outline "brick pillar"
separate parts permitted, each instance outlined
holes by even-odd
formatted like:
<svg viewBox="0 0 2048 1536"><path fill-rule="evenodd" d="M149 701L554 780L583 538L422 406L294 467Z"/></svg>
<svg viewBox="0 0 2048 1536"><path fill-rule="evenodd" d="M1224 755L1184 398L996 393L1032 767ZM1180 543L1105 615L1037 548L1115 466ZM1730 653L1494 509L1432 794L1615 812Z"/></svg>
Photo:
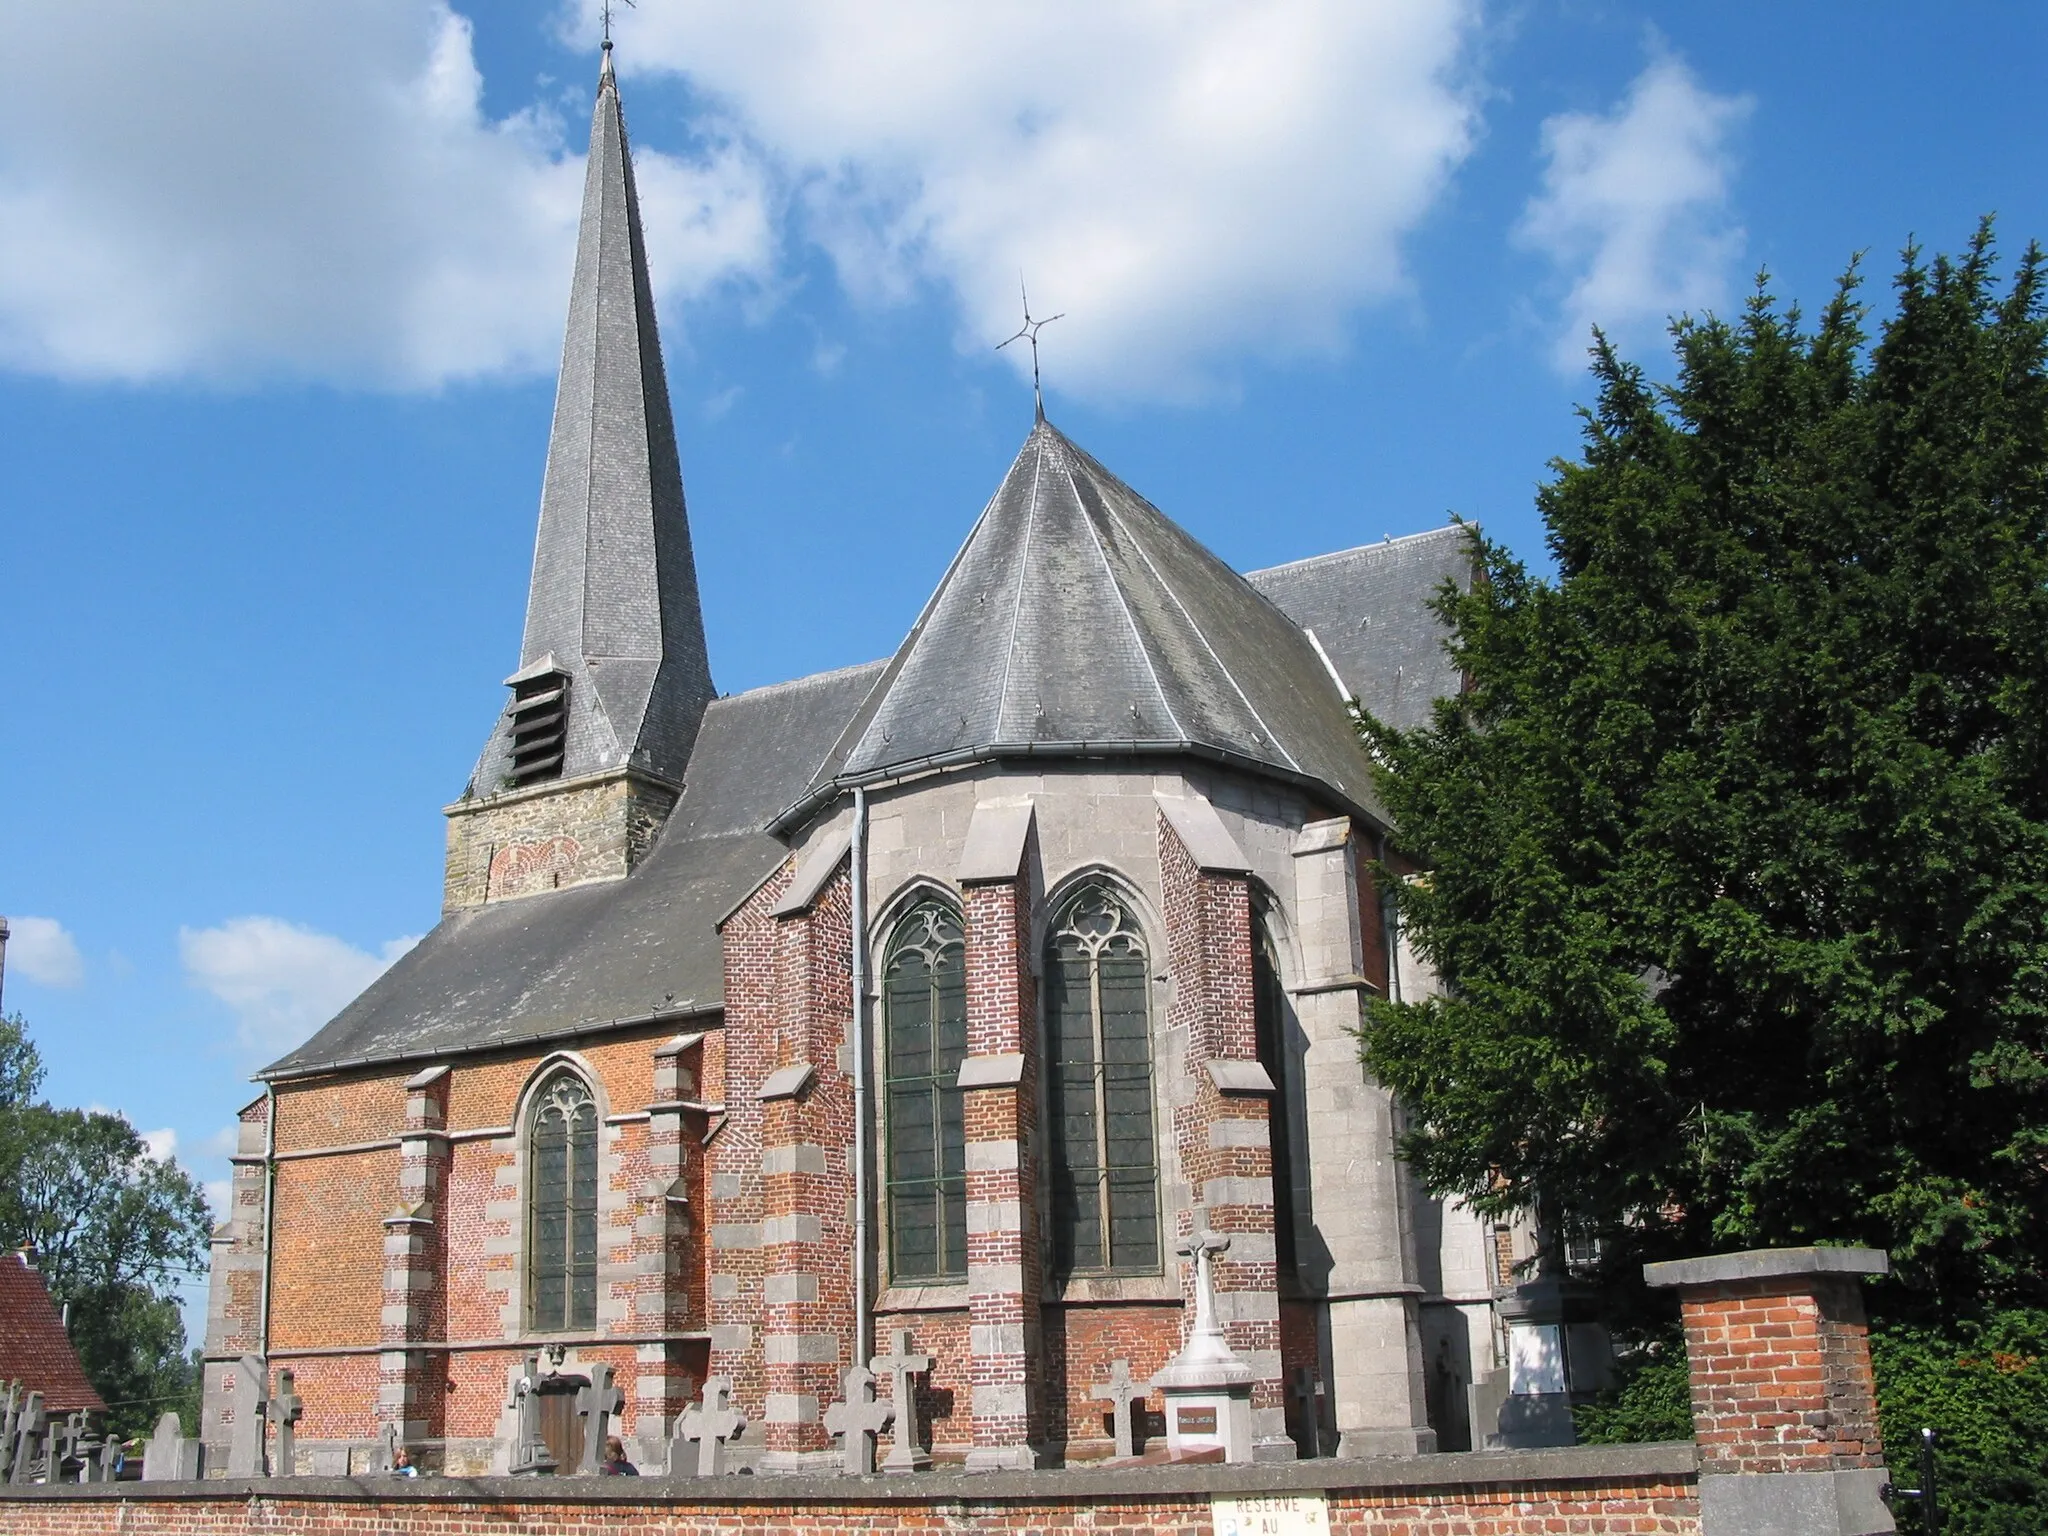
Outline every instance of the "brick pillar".
<svg viewBox="0 0 2048 1536"><path fill-rule="evenodd" d="M639 1438L644 1459L659 1465L675 1418L689 1405L701 1383L687 1360L688 1351L679 1336L693 1326L688 1280L689 1246L695 1236L693 1191L701 1186L692 1154L703 1129L704 1114L697 1095L703 1033L675 1036L654 1052L653 1100L649 1106L646 1152L648 1173L633 1216L634 1257L638 1272L629 1327L637 1338L633 1432Z"/></svg>
<svg viewBox="0 0 2048 1536"><path fill-rule="evenodd" d="M1044 1438L1041 1331L1041 1257L1034 1158L1039 1059L1035 978L1030 960L1032 806L1027 803L978 805L968 833L961 870L966 945L968 1054L960 1073L964 1112L973 1443L966 1462L969 1471L1035 1468Z"/></svg>
<svg viewBox="0 0 2048 1536"><path fill-rule="evenodd" d="M766 1387L761 1338L763 1292L761 1136L763 1107L757 1093L780 1055L779 950L782 924L773 914L790 882L796 863L792 859L765 881L720 926L724 971L724 1026L721 1032L723 1077L716 1091L720 1109L711 1123L707 1146L706 1215L710 1372L733 1381L735 1401L754 1426L766 1426Z"/></svg>
<svg viewBox="0 0 2048 1536"><path fill-rule="evenodd" d="M236 1153L231 1157L230 1212L212 1233L200 1438L215 1448L208 1455L223 1466L235 1416L234 1363L242 1354L263 1354L262 1322L265 1233L264 1222L268 1096L258 1098L240 1111Z"/></svg>
<svg viewBox="0 0 2048 1536"><path fill-rule="evenodd" d="M1316 1240L1303 1251L1302 1283L1326 1298L1325 1365L1342 1456L1433 1452L1437 1442L1428 1422L1419 1312L1420 1286L1406 1202L1405 1168L1397 1156L1397 1118L1393 1096L1364 1072L1356 1035L1364 999L1378 990L1370 973L1384 974L1383 942L1369 946L1361 915L1371 909L1377 937L1377 899L1358 867L1352 822L1342 817L1305 825L1294 844L1294 925L1303 973L1292 989L1296 1016L1303 1031L1309 1191Z"/></svg>
<svg viewBox="0 0 2048 1536"><path fill-rule="evenodd" d="M1173 994L1168 1025L1184 1032L1186 1081L1169 1091L1179 1158L1196 1206L1176 1213L1175 1233L1184 1236L1203 1225L1230 1238L1232 1246L1212 1264L1217 1318L1232 1349L1254 1369L1251 1415L1254 1453L1261 1460L1293 1460L1297 1448L1288 1433L1280 1351L1278 1278L1270 1126L1271 1078L1257 1060L1249 867L1208 801L1160 797L1159 844ZM1182 1265L1187 1322L1193 1319L1193 1265Z"/></svg>
<svg viewBox="0 0 2048 1536"><path fill-rule="evenodd" d="M831 1437L823 1423L824 1409L838 1396L851 1356L853 1326L852 1099L848 1042L851 1007L851 888L843 834L810 855L776 908L776 1045L772 1068L754 1091L760 1106L760 1150L762 1297L761 1311L765 1436L764 1470L812 1470L832 1465Z"/></svg>
<svg viewBox="0 0 2048 1536"><path fill-rule="evenodd" d="M1863 1248L1800 1248L1754 1251L1645 1266L1649 1285L1679 1290L1688 1352L1691 1396L1701 1462L1700 1493L1703 1536L1862 1536L1896 1529L1878 1494L1886 1480L1859 1277L1888 1273L1887 1254Z"/></svg>
<svg viewBox="0 0 2048 1536"><path fill-rule="evenodd" d="M450 1147L445 1123L450 1068L444 1065L427 1069L406 1081L406 1124L400 1147L398 1204L384 1222L384 1266L380 1340L379 1424L395 1424L403 1440L414 1443L439 1433L444 1421L445 1356L417 1346L445 1336L445 1225L441 1219Z"/></svg>

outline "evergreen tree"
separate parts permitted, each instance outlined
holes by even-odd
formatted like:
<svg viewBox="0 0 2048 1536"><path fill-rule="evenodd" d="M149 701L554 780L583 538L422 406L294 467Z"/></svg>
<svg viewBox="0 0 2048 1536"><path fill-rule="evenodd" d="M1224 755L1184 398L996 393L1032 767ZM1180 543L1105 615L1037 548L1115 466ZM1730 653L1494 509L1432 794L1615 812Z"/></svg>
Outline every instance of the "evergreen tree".
<svg viewBox="0 0 2048 1536"><path fill-rule="evenodd" d="M1477 581L1438 600L1470 689L1413 732L1364 722L1402 848L1424 872L1396 885L1401 922L1446 987L1431 1001L1373 1004L1363 1031L1367 1064L1410 1108L1407 1152L1431 1187L1497 1210L1542 1203L1602 1238L1617 1278L1649 1258L1770 1244L1859 1241L1889 1249L1916 1293L1952 1307L1989 1293L2039 1297L2048 1261L2048 345L2037 247L2000 290L1988 222L1960 259L1903 257L1894 313L1870 345L1853 267L1814 327L1759 288L1740 320L1676 324L1677 383L1657 388L1598 339L1583 451L1539 492L1556 576L1535 576L1499 545L1475 539Z"/></svg>

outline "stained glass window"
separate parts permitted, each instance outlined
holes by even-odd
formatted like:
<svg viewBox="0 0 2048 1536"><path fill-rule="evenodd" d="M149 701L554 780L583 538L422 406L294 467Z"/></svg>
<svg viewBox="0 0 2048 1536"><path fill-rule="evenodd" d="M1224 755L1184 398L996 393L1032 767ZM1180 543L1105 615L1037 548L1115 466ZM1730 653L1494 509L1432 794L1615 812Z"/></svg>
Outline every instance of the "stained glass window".
<svg viewBox="0 0 2048 1536"><path fill-rule="evenodd" d="M963 1100L956 1081L967 1043L964 939L957 917L943 905L927 902L908 913L893 934L883 979L888 1217L891 1280L919 1282L966 1277L966 1242Z"/></svg>
<svg viewBox="0 0 2048 1536"><path fill-rule="evenodd" d="M1159 1267L1158 1202L1148 999L1148 963L1142 936L1127 909L1105 888L1090 886L1068 903L1049 940L1046 969L1047 1055L1055 1264L1064 1273L1155 1272Z"/></svg>
<svg viewBox="0 0 2048 1536"><path fill-rule="evenodd" d="M530 1208L529 1227L531 1325L542 1332L594 1328L596 1292L597 1109L587 1084L573 1072L564 1069L551 1077L535 1097L529 1133Z"/></svg>

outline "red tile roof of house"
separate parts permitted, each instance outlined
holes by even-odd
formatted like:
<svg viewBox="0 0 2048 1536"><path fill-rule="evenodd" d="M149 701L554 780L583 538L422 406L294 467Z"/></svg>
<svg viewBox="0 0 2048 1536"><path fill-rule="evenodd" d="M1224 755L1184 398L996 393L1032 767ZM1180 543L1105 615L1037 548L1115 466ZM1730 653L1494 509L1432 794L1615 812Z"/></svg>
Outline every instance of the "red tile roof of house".
<svg viewBox="0 0 2048 1536"><path fill-rule="evenodd" d="M20 1253L0 1255L0 1386L11 1380L20 1380L24 1390L42 1392L48 1412L69 1412L84 1408L104 1412L105 1405L86 1377L64 1329L60 1315L39 1272Z"/></svg>

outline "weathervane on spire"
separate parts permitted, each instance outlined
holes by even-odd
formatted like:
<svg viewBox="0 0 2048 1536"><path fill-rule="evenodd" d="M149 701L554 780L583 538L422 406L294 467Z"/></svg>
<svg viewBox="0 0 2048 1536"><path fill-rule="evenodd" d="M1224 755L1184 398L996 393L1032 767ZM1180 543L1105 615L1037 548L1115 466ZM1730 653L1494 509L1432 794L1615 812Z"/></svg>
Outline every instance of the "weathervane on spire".
<svg viewBox="0 0 2048 1536"><path fill-rule="evenodd" d="M602 46L607 52L612 48L611 29L613 10L613 0L601 0ZM622 0L630 8L637 8L637 0Z"/></svg>
<svg viewBox="0 0 2048 1536"><path fill-rule="evenodd" d="M1018 340L1026 340L1031 347L1036 418L1040 421L1045 420L1040 382L1038 347L1038 332L1046 325L1064 316L1064 312L1035 321L1029 312L1028 293L1020 274L1020 293L1023 303L1023 323L1019 331L998 345L996 350L1001 350Z"/></svg>

